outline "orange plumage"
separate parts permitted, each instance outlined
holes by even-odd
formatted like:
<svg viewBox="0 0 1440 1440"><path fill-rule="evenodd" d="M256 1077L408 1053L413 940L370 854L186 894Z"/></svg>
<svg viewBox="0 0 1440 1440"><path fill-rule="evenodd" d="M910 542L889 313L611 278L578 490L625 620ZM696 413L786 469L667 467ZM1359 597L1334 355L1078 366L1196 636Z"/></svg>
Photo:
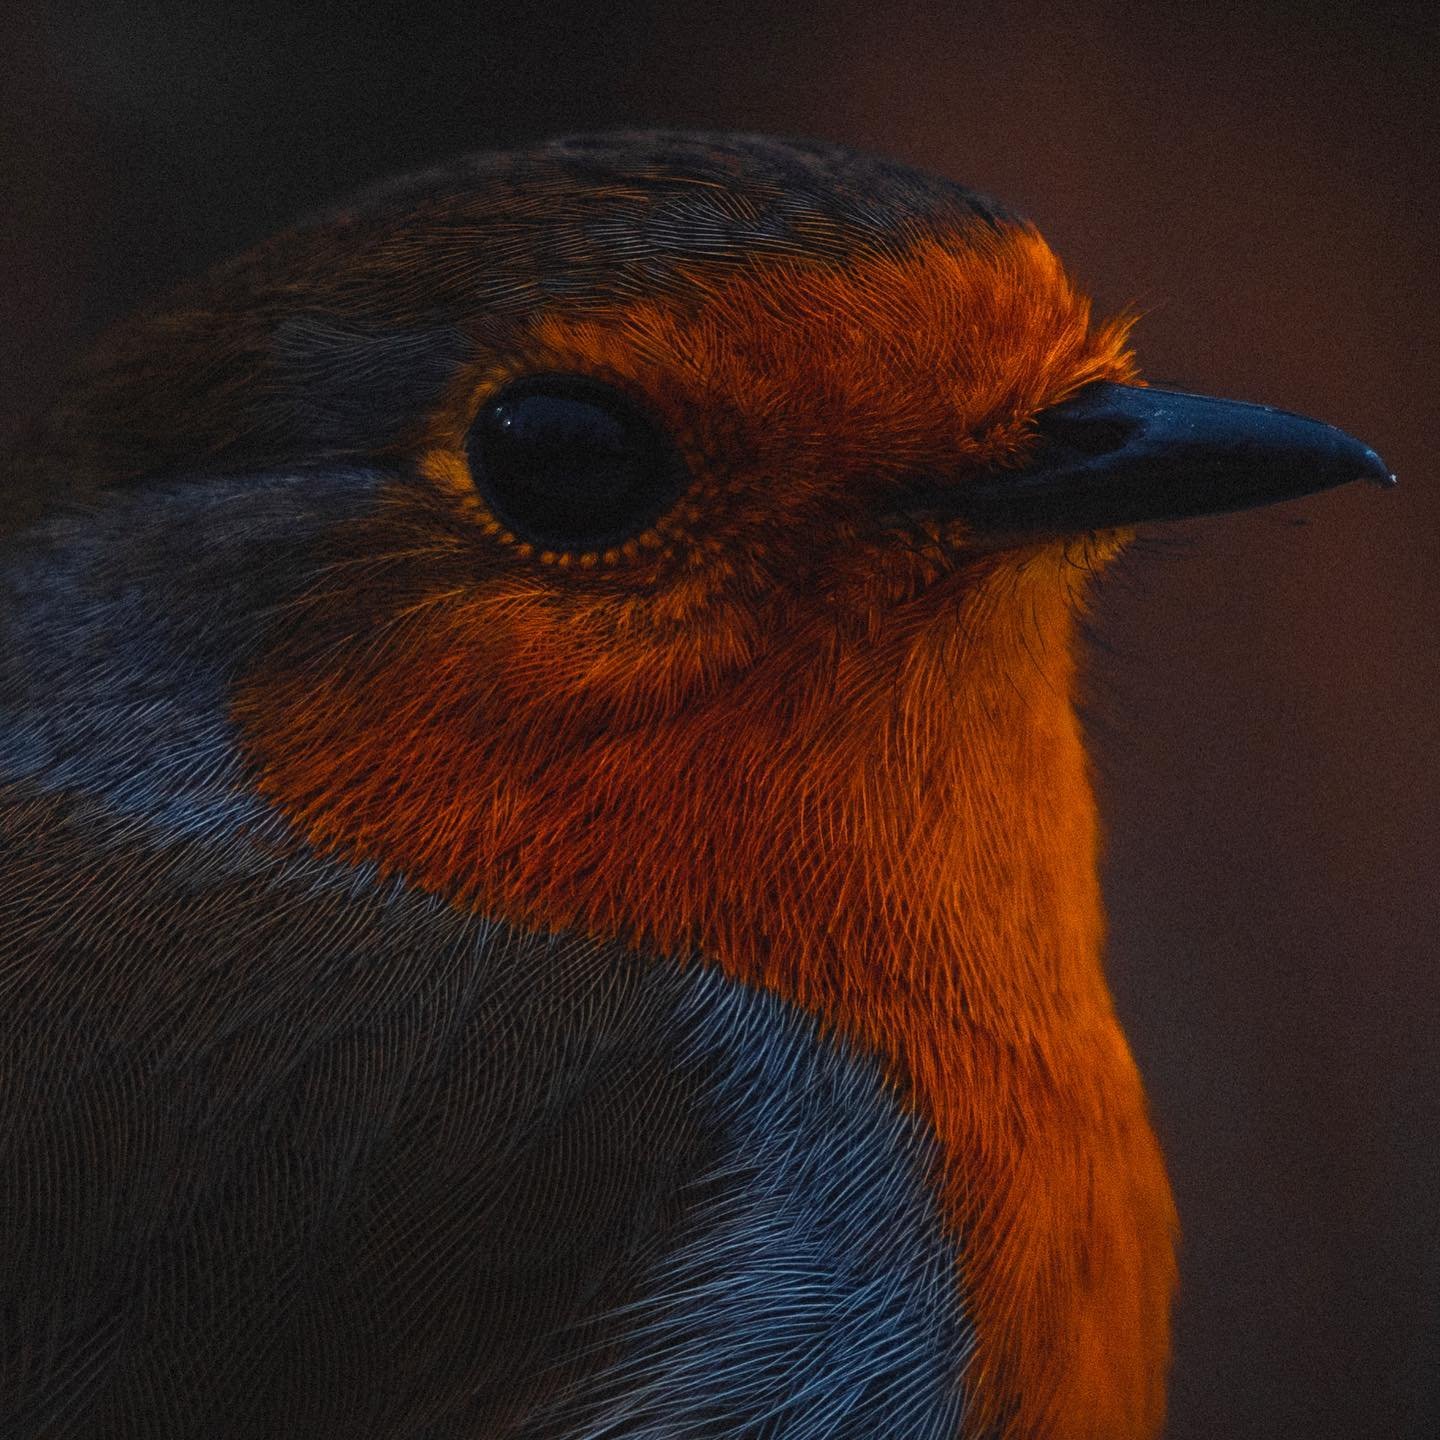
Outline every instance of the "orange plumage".
<svg viewBox="0 0 1440 1440"><path fill-rule="evenodd" d="M683 304L643 300L600 316L542 312L502 355L461 370L421 429L420 469L435 481L434 505L484 538L485 569L457 574L442 536L338 573L343 587L310 599L321 634L326 603L352 605L361 584L406 643L387 653L368 635L316 662L310 643L265 657L235 703L263 787L318 845L372 862L489 915L713 958L733 976L777 990L877 1054L939 1135L951 1160L942 1184L953 1225L964 1229L979 1342L974 1433L1003 1418L1011 1435L1142 1436L1159 1427L1167 1353L1175 1214L1141 1090L1103 979L1095 809L1074 709L1073 627L1091 574L1121 547L1120 532L968 554L962 526L880 529L866 507L916 467L964 478L1025 456L1032 416L1093 380L1134 378L1123 322L1091 327L1089 308L1034 230L1010 226L835 270L789 260L720 279L695 267ZM578 555L537 552L491 518L470 484L462 441L482 400L515 374L599 375L643 400L681 440L697 481L678 508L624 548ZM382 594L392 586L410 598L387 614Z"/></svg>
<svg viewBox="0 0 1440 1440"><path fill-rule="evenodd" d="M1124 318L1100 323L1035 230L962 187L836 148L734 136L590 137L469 161L389 188L259 247L106 338L35 435L1 577L15 603L0 664L0 832L22 858L0 872L0 978L15 1031L4 1087L18 1110L0 1174L19 1177L17 1267L0 1309L29 1317L18 1370L0 1373L0 1416L64 1416L66 1440L163 1434L492 1437L762 1433L792 1440L1150 1440L1162 1423L1177 1219L1143 1095L1105 983L1096 806L1077 712L1076 628L1092 582L1139 524L1388 477L1377 455L1329 426L1274 410L1140 386Z"/></svg>

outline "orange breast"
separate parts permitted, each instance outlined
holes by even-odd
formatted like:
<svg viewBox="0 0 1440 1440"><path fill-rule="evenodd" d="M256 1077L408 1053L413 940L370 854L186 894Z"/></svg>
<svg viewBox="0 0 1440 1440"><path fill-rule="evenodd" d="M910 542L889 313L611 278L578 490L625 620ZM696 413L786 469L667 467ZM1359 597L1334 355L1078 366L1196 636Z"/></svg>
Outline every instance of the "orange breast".
<svg viewBox="0 0 1440 1440"><path fill-rule="evenodd" d="M684 321L645 305L606 324L542 322L532 348L549 363L678 374L683 350L699 383L739 413L765 370L793 377L820 367L809 389L791 379L800 434L825 435L824 465L791 446L795 491L770 502L730 470L692 502L696 515L642 555L597 557L597 567L675 564L688 578L665 591L670 610L637 640L636 598L570 577L567 590L546 591L541 560L481 523L494 568L466 578L451 541L433 543L428 595L374 626L345 628L346 591L329 595L333 642L286 641L239 688L234 706L258 785L319 848L366 860L457 903L528 926L575 928L680 956L696 951L738 979L774 990L882 1060L901 1095L931 1122L945 1151L944 1209L964 1240L966 1286L979 1334L971 1431L1066 1440L1141 1440L1158 1432L1163 1405L1176 1218L1143 1096L1102 975L1096 815L1073 699L1072 629L1085 567L1060 544L986 557L850 627L816 603L736 620L723 581L755 557L725 550L725 523L764 524L768 545L784 546L814 494L860 475L877 452L932 455L967 431L954 372L969 365L973 431L1003 450L1017 442L1011 421L1086 378L1130 376L1120 330L1091 335L1054 269L1031 286L1022 265L1054 266L1038 238L1022 231L1013 250L990 253L988 283L1014 270L1011 296L1049 296L1024 324L993 296L970 315L953 295L932 305L950 327L892 348L896 368L853 402L854 435L836 434L836 398L855 391L853 345L770 354L763 325L741 344L748 303L727 292ZM485 367L458 383L425 432L425 472L463 496L460 442ZM871 274L851 298L874 311L900 302L898 288L969 284L887 262L899 280ZM806 290L803 273L789 287L812 309L847 304L832 275Z"/></svg>
<svg viewBox="0 0 1440 1440"><path fill-rule="evenodd" d="M1009 1416L1013 1436L1138 1437L1156 1433L1161 1411L1173 1274L1173 1208L1140 1087L1102 980L1094 810L1073 712L1062 584L1037 560L1033 603L1050 607L1047 643L1019 631L960 654L956 637L930 620L895 634L887 667L804 643L777 653L737 696L672 722L551 751L441 695L467 665L463 649L409 649L374 667L339 662L331 675L289 674L280 655L257 672L236 701L260 785L317 845L403 873L410 882L524 925L578 928L679 955L698 949L737 978L775 990L884 1059L899 1088L932 1122L951 1159L944 1180L946 1209L964 1237L968 1286L981 1340L973 1374L977 1422ZM793 706L783 698L806 680L852 698L843 722L825 705Z"/></svg>

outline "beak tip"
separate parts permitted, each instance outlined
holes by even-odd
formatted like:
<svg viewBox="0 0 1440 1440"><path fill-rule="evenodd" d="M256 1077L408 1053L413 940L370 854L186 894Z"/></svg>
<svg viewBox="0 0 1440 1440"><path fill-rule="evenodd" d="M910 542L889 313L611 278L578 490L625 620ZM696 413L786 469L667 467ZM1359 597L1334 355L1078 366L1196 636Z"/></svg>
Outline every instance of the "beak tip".
<svg viewBox="0 0 1440 1440"><path fill-rule="evenodd" d="M1358 477L1381 489L1391 489L1398 485L1398 476L1388 466L1379 454L1366 446L1362 457L1363 469Z"/></svg>

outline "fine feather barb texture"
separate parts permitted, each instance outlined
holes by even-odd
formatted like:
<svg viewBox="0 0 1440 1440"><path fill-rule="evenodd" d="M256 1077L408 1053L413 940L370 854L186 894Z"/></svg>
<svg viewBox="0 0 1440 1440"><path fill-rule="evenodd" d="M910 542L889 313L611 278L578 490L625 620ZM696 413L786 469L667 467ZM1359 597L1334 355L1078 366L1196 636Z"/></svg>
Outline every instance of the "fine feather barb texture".
<svg viewBox="0 0 1440 1440"><path fill-rule="evenodd" d="M252 848L192 838L165 843L89 803L17 785L0 792L5 851L26 856L1 914L0 995L13 1022L2 1059L8 1098L0 1149L6 1244L0 1410L13 1437L632 1435L941 1436L954 1433L969 1329L952 1291L956 1254L934 1225L933 1142L891 1102L877 1068L815 1044L814 1027L771 997L573 937L542 937L468 918L397 887L358 893L352 878L316 860L258 858Z"/></svg>
<svg viewBox="0 0 1440 1440"><path fill-rule="evenodd" d="M1148 1440L1162 1417L1176 1218L1144 1099L1103 978L1097 818L1078 719L1075 634L1091 581L1129 538L1115 529L1002 543L918 502L1030 464L1040 415L1093 382L1134 383L1128 317L1100 321L1034 227L956 184L828 146L730 135L584 137L456 164L373 191L227 263L103 339L9 466L0 612L0 997L5 1003L0 1189L10 1259L0 1276L0 1416L25 1440L119 1437L698 1437ZM507 385L554 374L578 378L662 430L688 477L663 512L611 544L535 540L488 505L466 437Z"/></svg>

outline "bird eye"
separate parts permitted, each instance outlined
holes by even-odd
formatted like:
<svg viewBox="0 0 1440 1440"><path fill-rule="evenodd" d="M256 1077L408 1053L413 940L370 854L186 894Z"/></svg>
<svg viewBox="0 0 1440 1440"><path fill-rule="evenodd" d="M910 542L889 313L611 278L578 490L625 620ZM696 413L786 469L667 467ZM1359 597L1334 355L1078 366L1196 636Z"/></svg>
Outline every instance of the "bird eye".
<svg viewBox="0 0 1440 1440"><path fill-rule="evenodd" d="M611 386L582 376L542 375L514 381L487 401L475 421L467 444L472 474L478 489L497 518L520 537L547 548L572 551L591 550L619 542L651 525L679 493L687 479L684 463L664 431L649 416Z"/></svg>

